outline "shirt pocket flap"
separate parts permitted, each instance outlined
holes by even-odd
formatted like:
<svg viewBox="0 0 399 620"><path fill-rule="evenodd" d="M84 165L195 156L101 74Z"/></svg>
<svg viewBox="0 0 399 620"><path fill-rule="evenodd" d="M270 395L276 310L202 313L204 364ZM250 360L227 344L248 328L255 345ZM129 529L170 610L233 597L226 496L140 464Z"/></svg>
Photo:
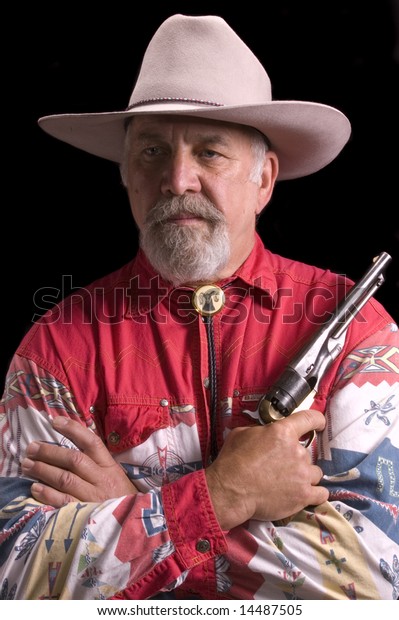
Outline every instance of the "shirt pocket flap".
<svg viewBox="0 0 399 620"><path fill-rule="evenodd" d="M115 454L130 448L136 447L144 442L157 430L167 427L169 418L169 408L166 406L145 403L129 402L114 402L107 405L107 414L104 421L105 439L106 444L110 451Z"/></svg>

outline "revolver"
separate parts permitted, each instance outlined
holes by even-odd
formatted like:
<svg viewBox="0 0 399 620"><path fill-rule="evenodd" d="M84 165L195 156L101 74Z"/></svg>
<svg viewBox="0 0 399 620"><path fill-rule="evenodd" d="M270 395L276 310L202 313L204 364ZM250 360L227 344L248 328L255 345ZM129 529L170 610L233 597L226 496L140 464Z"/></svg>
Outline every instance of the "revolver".
<svg viewBox="0 0 399 620"><path fill-rule="evenodd" d="M347 330L350 323L373 294L377 291L384 281L384 272L391 259L389 254L383 252L374 258L371 266L363 276L350 290L338 304L330 319L311 338L285 368L273 385L260 399L255 412L246 410L243 412L258 420L262 424L268 424L284 418L300 408L305 409L310 407L318 390L320 381L326 371L342 350Z"/></svg>

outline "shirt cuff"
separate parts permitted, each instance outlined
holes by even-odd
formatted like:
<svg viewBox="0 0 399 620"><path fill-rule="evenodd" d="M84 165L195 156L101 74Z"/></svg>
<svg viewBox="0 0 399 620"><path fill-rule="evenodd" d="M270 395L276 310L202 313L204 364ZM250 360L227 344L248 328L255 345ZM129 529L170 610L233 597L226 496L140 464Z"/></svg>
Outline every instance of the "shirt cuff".
<svg viewBox="0 0 399 620"><path fill-rule="evenodd" d="M209 494L204 469L184 476L177 481L164 485L161 489L165 516L167 521L170 538L174 544L176 552L186 570L227 551L227 543L216 517Z"/></svg>

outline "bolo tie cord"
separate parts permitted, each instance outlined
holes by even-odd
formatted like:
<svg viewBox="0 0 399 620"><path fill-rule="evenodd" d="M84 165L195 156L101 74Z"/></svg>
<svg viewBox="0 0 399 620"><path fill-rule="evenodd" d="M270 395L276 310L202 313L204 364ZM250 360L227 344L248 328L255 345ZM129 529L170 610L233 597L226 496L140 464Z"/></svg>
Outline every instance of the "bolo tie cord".
<svg viewBox="0 0 399 620"><path fill-rule="evenodd" d="M213 323L213 316L204 316L204 320L206 327L208 346L209 370L210 409L211 435L211 458L212 462L216 458L218 453L217 430L218 388L217 377L216 358L214 334Z"/></svg>
<svg viewBox="0 0 399 620"><path fill-rule="evenodd" d="M217 439L218 429L218 382L216 358L214 331L213 315L221 311L225 304L225 297L224 290L229 284L224 285L222 288L215 284L210 284L202 285L193 291L192 300L192 305L201 316L206 328L208 347L208 364L210 400L210 420L211 452L210 457L212 462L218 456L218 443Z"/></svg>

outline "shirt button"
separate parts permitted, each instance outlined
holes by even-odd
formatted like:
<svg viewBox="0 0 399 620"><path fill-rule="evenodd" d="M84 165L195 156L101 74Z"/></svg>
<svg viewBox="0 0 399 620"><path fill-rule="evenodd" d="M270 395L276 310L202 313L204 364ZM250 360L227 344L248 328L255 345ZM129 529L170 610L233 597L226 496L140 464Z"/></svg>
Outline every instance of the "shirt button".
<svg viewBox="0 0 399 620"><path fill-rule="evenodd" d="M92 405L91 407L90 405L89 412L92 414L94 414L96 410L94 405Z"/></svg>
<svg viewBox="0 0 399 620"><path fill-rule="evenodd" d="M210 384L210 380L209 377L207 377L203 380L203 384L206 389L209 389Z"/></svg>
<svg viewBox="0 0 399 620"><path fill-rule="evenodd" d="M108 435L108 440L110 444L116 445L118 444L120 440L120 436L117 432L113 431Z"/></svg>
<svg viewBox="0 0 399 620"><path fill-rule="evenodd" d="M168 406L169 403L167 399L164 398L160 400L160 406L164 407Z"/></svg>
<svg viewBox="0 0 399 620"><path fill-rule="evenodd" d="M236 388L233 392L233 396L236 397L238 397L240 395L240 391L237 389Z"/></svg>
<svg viewBox="0 0 399 620"><path fill-rule="evenodd" d="M200 552L201 553L205 553L211 550L211 546L210 542L206 539L200 539L196 544L196 550Z"/></svg>

